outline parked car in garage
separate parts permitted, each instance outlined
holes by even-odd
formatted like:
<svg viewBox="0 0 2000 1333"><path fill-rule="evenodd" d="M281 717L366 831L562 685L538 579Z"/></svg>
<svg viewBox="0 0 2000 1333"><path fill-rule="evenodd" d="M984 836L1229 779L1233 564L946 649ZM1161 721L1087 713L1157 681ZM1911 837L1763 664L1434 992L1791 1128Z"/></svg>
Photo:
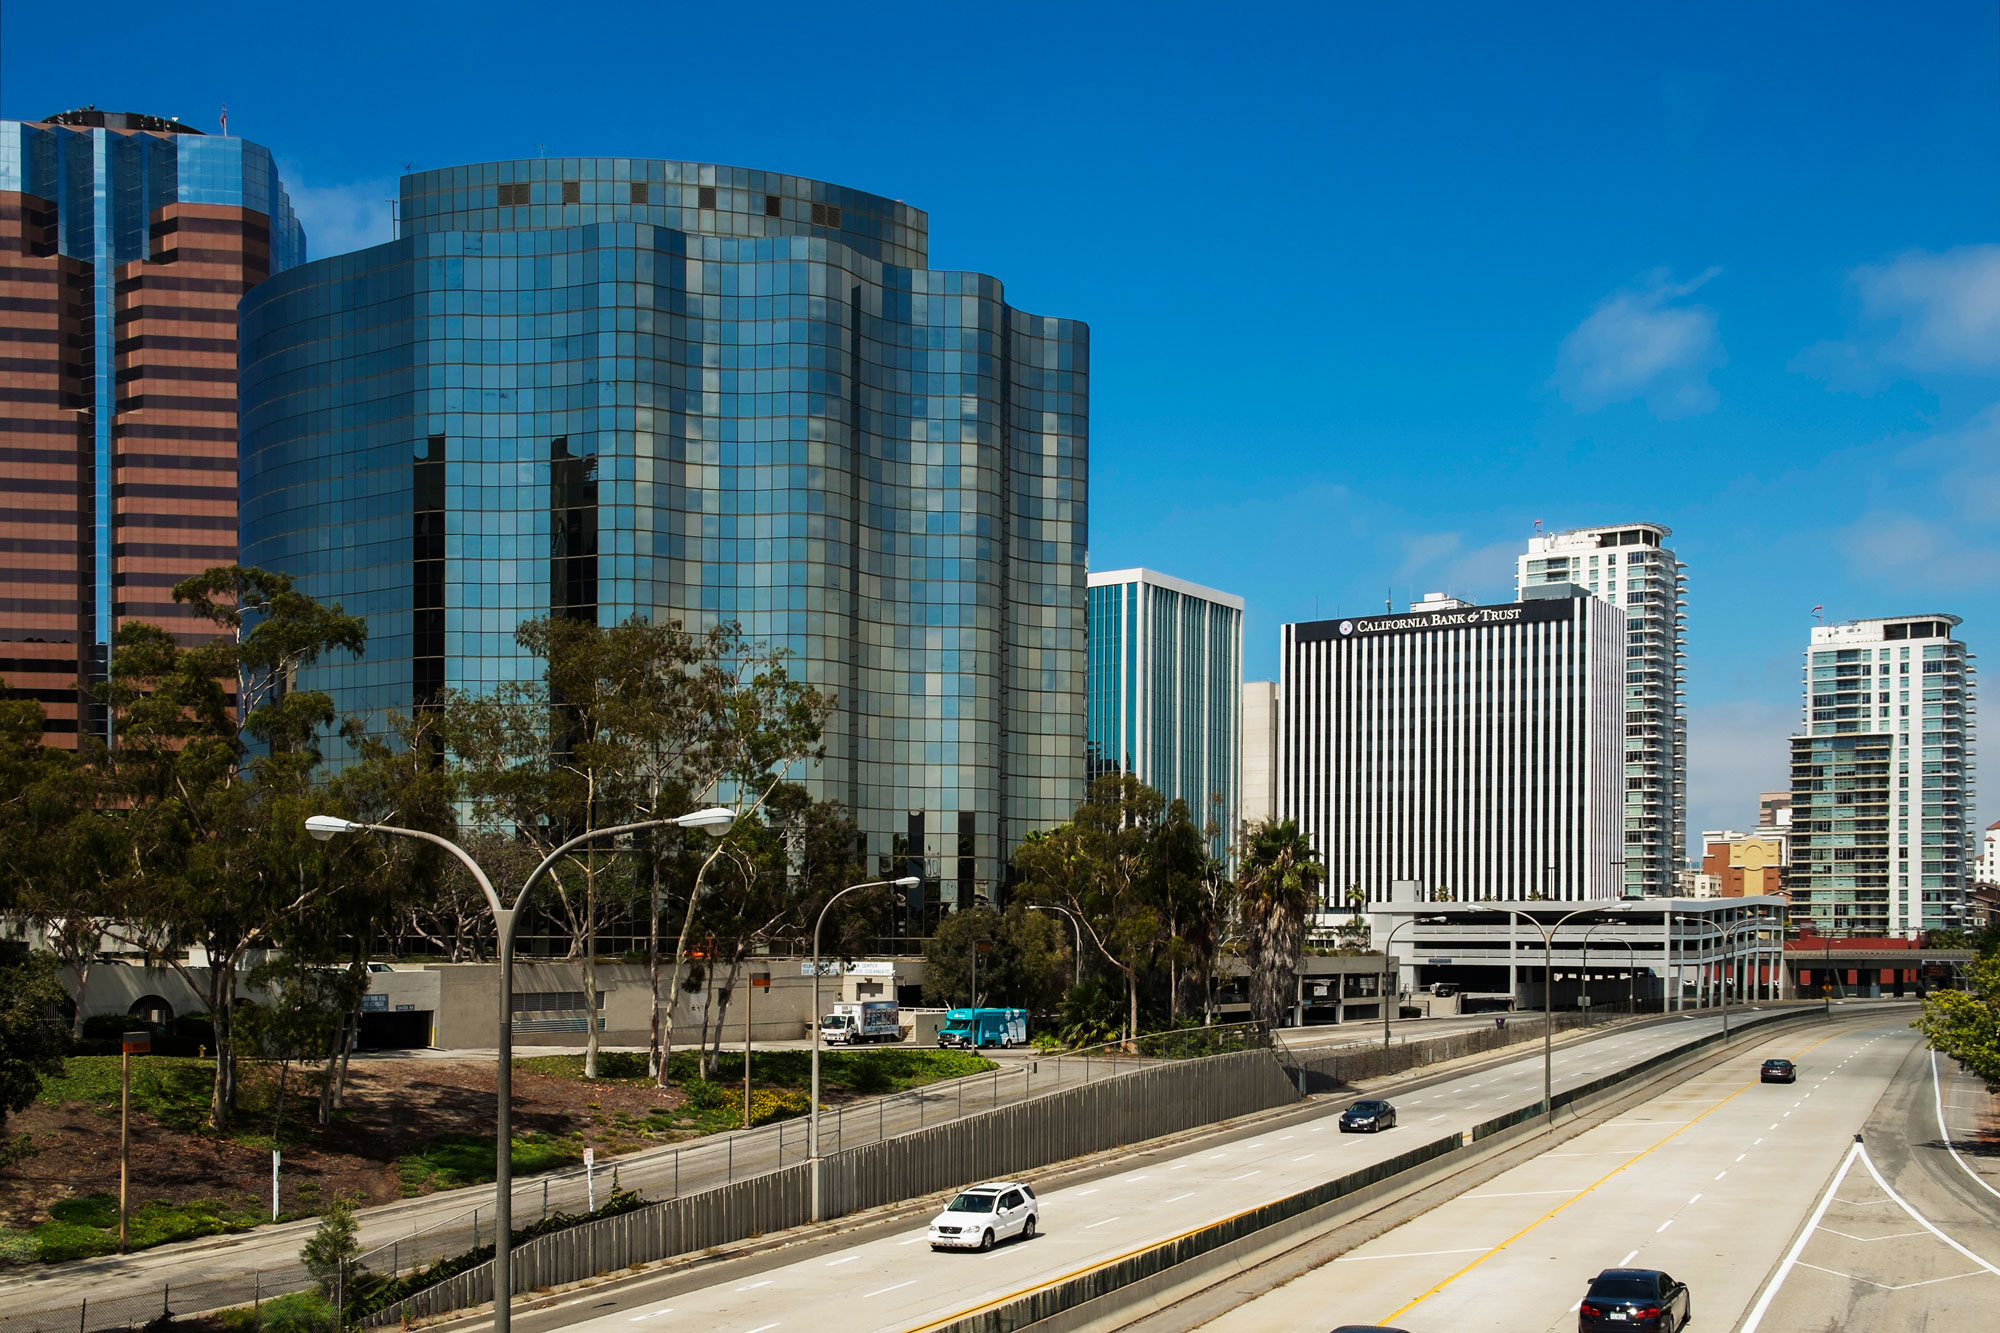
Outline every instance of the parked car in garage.
<svg viewBox="0 0 2000 1333"><path fill-rule="evenodd" d="M1796 1066L1792 1060L1774 1057L1763 1062L1760 1073L1760 1081L1766 1083L1794 1083L1796 1079Z"/></svg>
<svg viewBox="0 0 2000 1333"><path fill-rule="evenodd" d="M1396 1111L1392 1104L1385 1101L1371 1099L1356 1102L1342 1114L1339 1123L1339 1132L1375 1132L1395 1126L1397 1122Z"/></svg>
<svg viewBox="0 0 2000 1333"><path fill-rule="evenodd" d="M1685 1327L1691 1318L1691 1304L1688 1288L1659 1270L1612 1268L1595 1275L1579 1307L1579 1333L1603 1333L1607 1330L1636 1330L1642 1333L1673 1333Z"/></svg>
<svg viewBox="0 0 2000 1333"><path fill-rule="evenodd" d="M1017 1235L1024 1240L1032 1239L1039 1225L1039 1204L1032 1187L1021 1181L984 1182L961 1191L929 1225L929 1242L934 1251L951 1248L989 1250L998 1242Z"/></svg>

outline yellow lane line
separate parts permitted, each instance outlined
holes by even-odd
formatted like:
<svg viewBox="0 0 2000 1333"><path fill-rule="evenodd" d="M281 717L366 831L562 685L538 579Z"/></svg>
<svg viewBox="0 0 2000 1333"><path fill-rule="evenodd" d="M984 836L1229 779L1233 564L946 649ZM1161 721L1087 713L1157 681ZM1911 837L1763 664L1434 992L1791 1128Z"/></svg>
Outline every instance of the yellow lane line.
<svg viewBox="0 0 2000 1333"><path fill-rule="evenodd" d="M1762 1079L1745 1084L1735 1092L1601 1177L1520 1230L1484 1252L1479 1257L1384 1317L1380 1322L1388 1324L1438 1293L1630 1167L1725 1106L1751 1088L1759 1085ZM1794 1058L1798 1058L1837 1035L1852 1035L1844 1033L1832 1033L1796 1051Z"/></svg>

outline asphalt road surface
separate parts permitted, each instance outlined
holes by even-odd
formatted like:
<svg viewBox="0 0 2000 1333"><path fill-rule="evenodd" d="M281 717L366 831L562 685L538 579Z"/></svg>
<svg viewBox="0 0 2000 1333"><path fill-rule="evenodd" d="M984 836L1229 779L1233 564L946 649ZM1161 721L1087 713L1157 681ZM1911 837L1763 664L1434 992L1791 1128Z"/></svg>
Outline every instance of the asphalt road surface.
<svg viewBox="0 0 2000 1333"><path fill-rule="evenodd" d="M1936 1193L1938 1172L1915 1161L1923 1153L1958 1171L1937 1141L1928 1055L1902 1013L1835 1028L1782 1031L1441 1206L1202 1326L1211 1333L1327 1328L1346 1322L1501 1333L1573 1328L1586 1281L1601 1268L1627 1265L1662 1269L1691 1286L1696 1328L1736 1329L1761 1301L1765 1333L1882 1329L1980 1330L2000 1303L2000 1274L1975 1257L2000 1255L2000 1195L1975 1201L1982 1188L1961 1172L1955 1210ZM1866 1148L1892 1182L1908 1183L1905 1200L1930 1215L1974 1254L1957 1252L1888 1200L1862 1161L1847 1160L1865 1128ZM1799 1061L1798 1083L1760 1084L1757 1066L1772 1055ZM1842 1165L1850 1167L1817 1228L1801 1233ZM1780 1263L1803 1234L1803 1255L1781 1274Z"/></svg>
<svg viewBox="0 0 2000 1333"><path fill-rule="evenodd" d="M1447 1079L1399 1099L1403 1128L1378 1135L1343 1136L1335 1132L1340 1103L1328 1103L1320 1114L1258 1133L1134 1155L1128 1166L1042 1194L1042 1234L1030 1242L1010 1242L987 1254L929 1251L924 1230L904 1222L732 1265L725 1280L711 1270L645 1275L514 1311L514 1326L523 1333L578 1327L597 1333L639 1333L650 1322L729 1333L917 1329L1014 1294L1027 1293L1094 1264L1389 1157L1438 1132L1468 1128L1479 1120L1540 1099L1542 1076L1541 1051L1534 1046L1504 1065ZM1555 1052L1557 1089L1635 1062L1720 1026L1712 1015L1619 1032ZM484 1315L453 1326L468 1332L491 1324Z"/></svg>

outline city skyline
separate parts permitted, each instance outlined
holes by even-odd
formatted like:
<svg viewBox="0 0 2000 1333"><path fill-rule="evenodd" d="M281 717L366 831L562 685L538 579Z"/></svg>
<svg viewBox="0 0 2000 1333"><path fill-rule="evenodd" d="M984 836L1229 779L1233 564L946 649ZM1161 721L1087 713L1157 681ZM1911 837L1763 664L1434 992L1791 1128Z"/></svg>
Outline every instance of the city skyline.
<svg viewBox="0 0 2000 1333"><path fill-rule="evenodd" d="M394 182L405 167L592 150L764 165L895 194L957 224L933 263L1010 274L1009 302L1088 314L1095 338L1093 566L1161 565L1246 596L1245 675L1275 677L1279 623L1402 603L1434 587L1479 601L1505 597L1518 549L1534 533L1642 516L1669 526L1700 590L1689 624L1689 828L1745 824L1756 793L1784 783L1789 736L1798 728L1795 645L1819 605L1830 622L1934 604L1961 616L1975 651L2000 613L1992 459L2000 454L1999 266L1993 10L1967 3L1938 6L1927 23L1886 25L1865 5L1826 7L1812 25L1719 9L1650 17L1574 8L1526 25L1468 7L1434 33L1385 16L1280 16L1253 34L1163 21L1127 49L1115 18L1066 14L1063 41L1043 40L1036 24L985 35L964 69L994 75L994 93L945 118L912 117L894 146L740 98L721 67L688 70L670 116L654 114L634 87L593 86L588 117L564 77L497 99L489 74L510 24L413 15L402 55L288 13L240 33L162 33L148 51L108 49L88 68L14 60L0 113L29 118L79 103L177 114L275 145L316 257L388 236ZM1045 207L994 207L1012 183L960 168L963 144L1005 153L1040 125L1032 178ZM779 26L773 58L821 62L865 49L857 34ZM346 72L338 88L261 58L306 32ZM14 7L0 18L10 52L60 40L57 16ZM1240 276L1215 283L1182 278L1190 231ZM871 58L915 60L931 41L891 32L866 39ZM697 12L675 20L674 40L727 42L719 20ZM588 68L583 36L552 33L549 59ZM1979 794L1981 825L2000 816L1998 785ZM1118 263L1076 236L1117 235ZM347 95L393 83L395 98Z"/></svg>

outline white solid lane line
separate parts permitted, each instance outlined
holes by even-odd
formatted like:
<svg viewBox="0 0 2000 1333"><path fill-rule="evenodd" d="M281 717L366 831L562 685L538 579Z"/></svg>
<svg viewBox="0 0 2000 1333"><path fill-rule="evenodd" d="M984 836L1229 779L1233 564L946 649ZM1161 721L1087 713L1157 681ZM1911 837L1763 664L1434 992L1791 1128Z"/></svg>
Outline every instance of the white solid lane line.
<svg viewBox="0 0 2000 1333"><path fill-rule="evenodd" d="M1933 1050L1931 1057L1935 1103L1941 1135L1951 1156L1971 1178L1990 1194L2000 1197L2000 1192L1972 1169L1959 1154L1952 1140L1951 1133L1945 1129L1942 1092L1937 1053Z"/></svg>
<svg viewBox="0 0 2000 1333"><path fill-rule="evenodd" d="M1396 1254L1362 1255L1338 1256L1334 1262L1360 1262L1376 1260L1401 1259L1450 1255L1481 1252L1481 1247L1466 1249L1456 1249Z"/></svg>

